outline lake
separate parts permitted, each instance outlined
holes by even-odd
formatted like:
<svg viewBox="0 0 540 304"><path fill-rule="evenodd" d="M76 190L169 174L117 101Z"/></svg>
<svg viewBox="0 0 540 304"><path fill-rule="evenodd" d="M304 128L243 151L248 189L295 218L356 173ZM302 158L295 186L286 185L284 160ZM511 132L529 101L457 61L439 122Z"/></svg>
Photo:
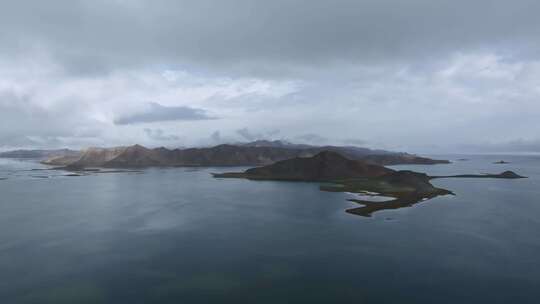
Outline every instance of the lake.
<svg viewBox="0 0 540 304"><path fill-rule="evenodd" d="M381 211L368 218L349 214L344 210L359 206L346 200L354 198L354 194L321 192L317 183L254 181L234 179L213 179L211 172L238 171L243 168L191 168L147 169L142 172L99 174L76 177L64 176L66 172L34 169L45 168L34 162L0 158L0 188L0 299L2 303L341 303L540 303L540 156L435 156L452 160L469 158L446 165L393 167L441 175L469 173L499 173L508 169L530 178L519 180L489 179L436 179L434 185L453 191L457 195L440 197L403 209ZM493 163L501 158L512 163L502 165Z"/></svg>

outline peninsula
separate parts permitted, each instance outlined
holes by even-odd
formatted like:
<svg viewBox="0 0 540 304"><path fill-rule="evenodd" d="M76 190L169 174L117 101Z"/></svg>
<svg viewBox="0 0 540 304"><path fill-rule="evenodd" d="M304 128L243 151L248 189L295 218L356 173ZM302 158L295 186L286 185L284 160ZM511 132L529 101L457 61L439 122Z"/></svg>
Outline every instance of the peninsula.
<svg viewBox="0 0 540 304"><path fill-rule="evenodd" d="M243 178L253 180L302 181L327 183L319 187L323 191L357 193L359 194L390 197L390 201L378 202L366 200L351 199L350 201L363 205L363 207L350 209L346 212L363 216L370 216L374 212L381 210L408 207L418 203L438 196L452 194L449 190L435 187L430 181L434 178L473 178L477 177L484 178L524 178L510 171L499 174L476 175L430 176L426 174L406 170L398 171L360 160L351 160L333 151L325 151L308 158L299 157L277 162L271 165L249 169L243 172L236 172L213 174L214 178Z"/></svg>

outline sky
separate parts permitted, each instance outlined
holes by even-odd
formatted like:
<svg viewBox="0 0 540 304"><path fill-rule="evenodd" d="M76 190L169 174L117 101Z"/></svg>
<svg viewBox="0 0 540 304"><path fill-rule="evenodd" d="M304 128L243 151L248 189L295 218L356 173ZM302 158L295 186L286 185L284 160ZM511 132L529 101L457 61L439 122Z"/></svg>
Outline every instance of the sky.
<svg viewBox="0 0 540 304"><path fill-rule="evenodd" d="M19 148L46 148L131 145L137 143L152 147L176 147L203 146L260 139L289 141L297 143L351 145L419 153L540 152L540 1L534 0L326 0L152 0L98 0L12 1L0 0L0 150Z"/></svg>

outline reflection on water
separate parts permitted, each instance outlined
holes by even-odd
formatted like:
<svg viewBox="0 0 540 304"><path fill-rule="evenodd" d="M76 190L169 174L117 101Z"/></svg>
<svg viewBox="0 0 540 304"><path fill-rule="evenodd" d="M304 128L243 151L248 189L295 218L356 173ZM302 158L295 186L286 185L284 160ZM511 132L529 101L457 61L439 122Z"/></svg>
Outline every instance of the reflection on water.
<svg viewBox="0 0 540 304"><path fill-rule="evenodd" d="M432 195L428 196L424 195L417 195L414 194L406 196L389 200L379 201L367 200L353 199L349 199L349 201L359 204L364 205L362 207L347 209L346 212L352 214L366 217L370 217L375 212L383 210L389 210L410 207L414 205L439 196L440 195Z"/></svg>

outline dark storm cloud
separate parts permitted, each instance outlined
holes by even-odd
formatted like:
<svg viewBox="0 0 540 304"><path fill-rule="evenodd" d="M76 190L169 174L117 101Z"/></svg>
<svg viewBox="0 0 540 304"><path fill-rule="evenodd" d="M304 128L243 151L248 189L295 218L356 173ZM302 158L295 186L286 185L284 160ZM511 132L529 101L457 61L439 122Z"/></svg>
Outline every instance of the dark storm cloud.
<svg viewBox="0 0 540 304"><path fill-rule="evenodd" d="M117 125L125 125L142 123L146 123L170 121L208 120L215 119L215 118L208 115L205 110L182 106L170 107L161 105L157 103L149 103L147 109L142 112L124 116L118 118L113 122Z"/></svg>
<svg viewBox="0 0 540 304"><path fill-rule="evenodd" d="M263 1L244 0L154 1L37 1L22 0L18 1L1 1L0 8L2 50L15 52L30 49L47 52L72 73L101 73L126 66L167 64L243 73L271 73L288 74L298 67L315 66L336 62L351 62L370 63L390 61L407 61L419 58L437 57L449 52L478 48L495 48L514 56L539 56L540 47L536 38L540 33L540 2L535 0L508 1L504 0L453 1L433 0L392 1L388 0L285 0Z"/></svg>

